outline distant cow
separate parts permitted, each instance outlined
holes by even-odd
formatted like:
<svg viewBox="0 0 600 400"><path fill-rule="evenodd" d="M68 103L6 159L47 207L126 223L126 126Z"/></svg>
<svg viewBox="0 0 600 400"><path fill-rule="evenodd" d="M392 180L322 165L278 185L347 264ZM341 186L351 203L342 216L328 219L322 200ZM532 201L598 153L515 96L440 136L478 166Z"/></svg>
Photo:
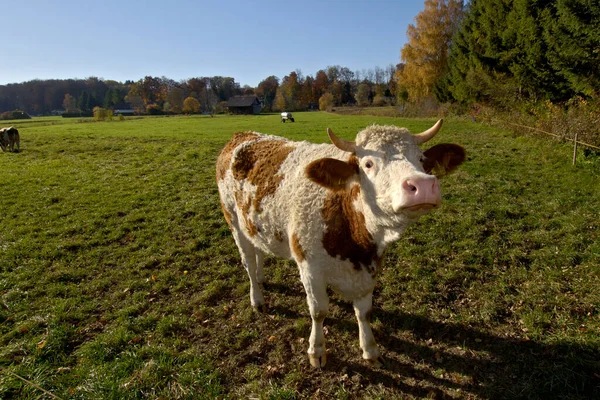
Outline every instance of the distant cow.
<svg viewBox="0 0 600 400"><path fill-rule="evenodd" d="M441 119L429 130L412 136L407 129L394 126L371 126L358 133L355 141L344 141L327 129L333 145L291 141L280 137L264 135L254 132L236 133L220 153L216 167L216 176L224 216L231 230L250 280L250 301L255 309L264 309L265 301L259 284L264 281L263 268L264 254L295 259L306 294L312 322L308 353L311 366L322 367L326 362L323 322L328 312L327 285L353 304L359 327L359 340L363 358L379 366L382 361L370 325L373 291L377 274L381 271L384 254L389 245L398 240L407 226L442 202L438 178L430 173L442 176L458 167L465 159L465 150L456 144L438 144L423 152L417 146L433 138L442 125Z"/></svg>
<svg viewBox="0 0 600 400"><path fill-rule="evenodd" d="M284 122L285 124L286 120L290 120L291 122L295 122L295 121L293 117L291 112L282 112L281 115L281 120L283 124Z"/></svg>
<svg viewBox="0 0 600 400"><path fill-rule="evenodd" d="M20 138L18 130L12 126L7 128L0 128L0 146L4 152L8 149L13 152L20 151ZM15 144L16 146L16 151L15 150Z"/></svg>

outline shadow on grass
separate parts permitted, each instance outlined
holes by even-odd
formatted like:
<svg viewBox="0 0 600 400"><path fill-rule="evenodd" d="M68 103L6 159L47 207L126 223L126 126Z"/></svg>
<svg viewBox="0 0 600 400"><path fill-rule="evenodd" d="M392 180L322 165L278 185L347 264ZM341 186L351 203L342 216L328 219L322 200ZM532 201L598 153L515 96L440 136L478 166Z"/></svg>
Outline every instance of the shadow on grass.
<svg viewBox="0 0 600 400"><path fill-rule="evenodd" d="M562 343L550 345L528 340L500 337L461 325L436 322L418 316L374 311L374 315L383 323L383 327L376 335L383 353L388 356L386 369L372 369L362 361L348 363L348 371L361 374L368 383L383 386L419 397L445 398L450 396L442 389L460 389L465 395L469 393L478 397L494 399L537 398L541 399L570 398L600 398L600 352L585 345ZM426 387L411 386L396 379L395 375L428 381ZM344 329L357 332L356 324L333 321ZM398 331L409 331L414 340L409 341L398 338ZM400 362L394 354L411 356L413 363ZM458 381L451 376L463 376ZM444 373L432 373L443 369Z"/></svg>

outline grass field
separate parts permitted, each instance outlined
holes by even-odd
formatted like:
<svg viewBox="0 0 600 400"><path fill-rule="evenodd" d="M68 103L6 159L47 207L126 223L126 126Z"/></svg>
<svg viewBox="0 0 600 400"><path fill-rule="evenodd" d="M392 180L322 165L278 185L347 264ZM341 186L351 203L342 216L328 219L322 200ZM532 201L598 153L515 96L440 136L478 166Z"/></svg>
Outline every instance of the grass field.
<svg viewBox="0 0 600 400"><path fill-rule="evenodd" d="M592 398L600 396L600 158L581 155L576 169L571 166L571 146L525 137L462 120L448 119L434 143L453 142L465 146L469 160L454 174L443 179L444 205L412 226L389 252L374 295L373 332L388 362L386 369L371 369L360 357L357 327L352 307L333 295L327 326L328 364L323 371L311 369L306 354L310 323L305 296L293 261L267 259L265 292L270 312L256 315L250 306L248 281L220 209L213 168L218 152L235 130L254 130L317 143L326 141L326 126L345 139L372 122L406 126L414 132L430 127L434 121L298 112L295 123L280 124L278 116L148 118L109 122L51 119L12 122L21 132L21 153L0 153L0 398L31 399L58 397L65 399L336 398L540 398Z"/></svg>

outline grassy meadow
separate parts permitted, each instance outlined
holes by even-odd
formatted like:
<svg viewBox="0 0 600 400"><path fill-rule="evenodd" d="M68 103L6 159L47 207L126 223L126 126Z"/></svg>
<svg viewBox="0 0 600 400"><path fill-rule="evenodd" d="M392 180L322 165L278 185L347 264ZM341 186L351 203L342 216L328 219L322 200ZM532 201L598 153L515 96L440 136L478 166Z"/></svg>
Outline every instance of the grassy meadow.
<svg viewBox="0 0 600 400"><path fill-rule="evenodd" d="M323 371L311 369L306 354L311 324L304 293L294 262L271 258L267 260L265 294L269 308L268 314L254 314L249 301L249 283L220 209L214 170L217 154L235 130L248 130L325 143L327 126L343 138L352 139L358 130L373 122L405 126L415 132L429 128L435 120L314 113L295 113L296 123L281 123L278 115L165 117L106 122L53 118L7 122L4 126L16 125L21 134L21 153L0 153L0 399L156 399L249 398L272 399L317 398L470 398L475 399L554 398L575 399L600 397L600 157L580 152L577 168L571 166L572 146L531 137L519 137L502 130L460 119L448 119L434 143L457 142L467 149L468 161L442 182L444 205L409 228L389 251L374 295L373 332L388 363L385 369L373 369L361 359L353 307L333 295L325 325L329 362Z"/></svg>

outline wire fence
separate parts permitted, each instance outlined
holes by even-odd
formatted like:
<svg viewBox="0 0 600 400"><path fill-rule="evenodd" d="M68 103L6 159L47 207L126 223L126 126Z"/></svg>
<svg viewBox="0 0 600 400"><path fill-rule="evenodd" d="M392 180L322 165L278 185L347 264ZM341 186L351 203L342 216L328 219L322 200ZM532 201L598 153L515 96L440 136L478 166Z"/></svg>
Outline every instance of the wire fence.
<svg viewBox="0 0 600 400"><path fill-rule="evenodd" d="M534 127L532 127L520 124L497 119L493 118L485 118L485 117L481 119L486 119L491 122L502 125L508 125L525 129L555 137L559 139L573 142L574 146L573 159L573 165L576 165L577 151L577 146L580 145L588 147L593 149L600 150L600 147L584 142L578 140L578 134L576 131L573 138L566 137Z"/></svg>

